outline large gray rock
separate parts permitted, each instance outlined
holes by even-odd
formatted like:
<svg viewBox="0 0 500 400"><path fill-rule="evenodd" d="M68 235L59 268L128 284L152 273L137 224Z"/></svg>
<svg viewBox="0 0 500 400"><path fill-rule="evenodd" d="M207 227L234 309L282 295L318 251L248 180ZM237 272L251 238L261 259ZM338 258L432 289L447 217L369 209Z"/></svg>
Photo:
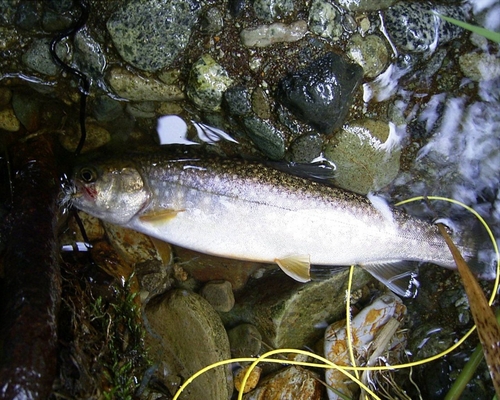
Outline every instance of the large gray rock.
<svg viewBox="0 0 500 400"><path fill-rule="evenodd" d="M123 59L134 66L147 71L155 71L163 68L171 64L188 43L192 28L196 21L200 10L200 6L198 0L151 0L147 1L133 0L114 13L107 22L107 27L116 48Z"/></svg>

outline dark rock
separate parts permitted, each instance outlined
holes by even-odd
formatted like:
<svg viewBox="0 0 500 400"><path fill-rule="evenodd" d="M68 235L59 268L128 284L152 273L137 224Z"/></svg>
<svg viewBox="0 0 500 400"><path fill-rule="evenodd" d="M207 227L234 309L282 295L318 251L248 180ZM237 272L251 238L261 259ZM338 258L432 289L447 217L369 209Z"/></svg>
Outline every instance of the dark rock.
<svg viewBox="0 0 500 400"><path fill-rule="evenodd" d="M245 8L246 4L246 0L228 0L228 9L230 13L233 17L239 17L242 13Z"/></svg>
<svg viewBox="0 0 500 400"><path fill-rule="evenodd" d="M262 336L256 327L251 324L245 323L237 326L228 331L228 336L231 349L231 353L234 358L253 357L257 356L260 353L262 345Z"/></svg>
<svg viewBox="0 0 500 400"><path fill-rule="evenodd" d="M295 162L302 163L307 163L312 161L320 155L322 150L323 142L319 134L315 133L303 135L294 140L290 146L291 160Z"/></svg>
<svg viewBox="0 0 500 400"><path fill-rule="evenodd" d="M329 53L325 56L312 62L306 69L289 75L279 82L276 98L296 116L317 129L322 133L330 133L342 124L347 113L354 93L363 76L363 69L358 65L345 62L342 57L334 53Z"/></svg>
<svg viewBox="0 0 500 400"><path fill-rule="evenodd" d="M243 122L248 135L254 144L268 157L274 160L279 160L283 158L285 150L285 144L283 135L281 132L268 122L256 117L246 117Z"/></svg>
<svg viewBox="0 0 500 400"><path fill-rule="evenodd" d="M216 311L225 312L230 311L233 307L235 301L231 283L228 281L210 281L203 287L200 293L202 297L206 299L212 306Z"/></svg>
<svg viewBox="0 0 500 400"><path fill-rule="evenodd" d="M228 89L224 94L224 102L227 109L230 114L234 116L239 116L248 115L251 110L251 106L249 94L248 90L242 86L235 86Z"/></svg>
<svg viewBox="0 0 500 400"><path fill-rule="evenodd" d="M30 31L35 31L40 28L40 19L41 5L39 2L31 1L23 1L18 4L15 16L15 21L16 25L22 29Z"/></svg>

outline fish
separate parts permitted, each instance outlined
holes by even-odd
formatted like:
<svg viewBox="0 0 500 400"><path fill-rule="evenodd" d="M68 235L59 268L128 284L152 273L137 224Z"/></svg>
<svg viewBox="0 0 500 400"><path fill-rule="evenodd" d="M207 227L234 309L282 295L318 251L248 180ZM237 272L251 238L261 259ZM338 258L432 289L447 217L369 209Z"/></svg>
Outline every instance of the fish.
<svg viewBox="0 0 500 400"><path fill-rule="evenodd" d="M401 210L367 197L335 187L318 180L292 174L287 168L276 168L271 164L231 158L183 153L158 152L146 154L136 154L85 163L75 169L71 178L71 189L66 189L65 202L99 219L134 230L175 245L211 255L234 259L277 264L287 275L300 282L307 282L333 270L335 266L359 265L401 296L412 297L416 284L413 262L429 262L446 268L457 269L453 257L435 224L411 216ZM476 251L473 238L454 232L454 239L466 260L474 259Z"/></svg>

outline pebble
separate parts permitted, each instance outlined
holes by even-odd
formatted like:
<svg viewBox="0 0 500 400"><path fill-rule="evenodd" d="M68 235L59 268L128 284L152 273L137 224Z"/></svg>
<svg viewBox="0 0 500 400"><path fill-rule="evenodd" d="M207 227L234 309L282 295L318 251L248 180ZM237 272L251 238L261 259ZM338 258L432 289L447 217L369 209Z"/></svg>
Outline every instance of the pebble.
<svg viewBox="0 0 500 400"><path fill-rule="evenodd" d="M468 53L460 56L459 61L460 69L465 76L476 82L493 80L500 77L500 60L496 55L485 53Z"/></svg>
<svg viewBox="0 0 500 400"><path fill-rule="evenodd" d="M247 28L242 30L240 36L243 45L250 48L253 47L266 47L276 43L285 42L295 42L303 38L306 34L308 29L306 21L300 20L288 25L281 23L276 23L269 25L262 25L255 28Z"/></svg>
<svg viewBox="0 0 500 400"><path fill-rule="evenodd" d="M325 147L325 157L334 162L337 167L335 178L335 184L342 188L362 194L378 190L387 185L396 177L399 171L399 162L401 154L398 146L388 153L386 148L395 137L388 141L390 131L388 123L376 120L362 120L345 126Z"/></svg>
<svg viewBox="0 0 500 400"><path fill-rule="evenodd" d="M74 52L73 61L83 73L87 74L91 79L100 81L103 77L103 75L107 62L101 46L91 35L87 28L83 28L76 33L73 40L74 48Z"/></svg>
<svg viewBox="0 0 500 400"><path fill-rule="evenodd" d="M224 101L229 113L234 116L241 116L248 115L251 111L251 107L250 96L247 88L240 86L234 86L225 91L224 96Z"/></svg>
<svg viewBox="0 0 500 400"><path fill-rule="evenodd" d="M233 307L235 303L234 295L232 289L231 283L227 281L210 281L204 285L200 292L201 296L207 300L212 306L216 311L223 312L229 312Z"/></svg>
<svg viewBox="0 0 500 400"><path fill-rule="evenodd" d="M337 12L332 4L324 0L313 0L310 9L308 22L310 31L322 37L332 40L338 40L342 33L342 26L338 20L336 20Z"/></svg>
<svg viewBox="0 0 500 400"><path fill-rule="evenodd" d="M149 354L158 365L158 378L166 383L167 378L179 376L183 382L201 369L213 363L230 358L230 348L226 332L217 313L207 301L195 293L185 290L175 289L163 296L152 299L145 308L148 324L146 341L150 349ZM192 381L181 398L188 399L222 400L230 398L233 390L232 374L229 367L220 367L207 372Z"/></svg>
<svg viewBox="0 0 500 400"><path fill-rule="evenodd" d="M135 101L176 101L184 99L184 94L178 86L174 85L167 85L160 81L152 78L146 78L128 71L122 68L114 67L109 72L107 76L107 80L111 88L116 94L124 99Z"/></svg>
<svg viewBox="0 0 500 400"><path fill-rule="evenodd" d="M258 329L254 325L247 323L242 323L233 328L228 331L228 336L230 344L232 357L237 358L246 358L258 356L260 354L262 346L262 336Z"/></svg>
<svg viewBox="0 0 500 400"><path fill-rule="evenodd" d="M253 391L243 396L244 400L257 400L280 399L309 400L320 400L323 392L323 384L318 379L318 375L308 370L298 367L292 366L281 370L266 379Z"/></svg>
<svg viewBox="0 0 500 400"><path fill-rule="evenodd" d="M389 61L389 53L383 40L378 35L368 35L364 37L358 34L354 34L350 40L347 49L348 56L362 67L364 72L364 76L370 78L374 78L384 71Z"/></svg>
<svg viewBox="0 0 500 400"><path fill-rule="evenodd" d="M279 102L289 109L295 116L317 129L322 133L330 133L342 124L349 110L353 95L362 78L363 70L359 65L346 62L341 56L331 52L310 63L307 68L288 75L279 82L276 96Z"/></svg>
<svg viewBox="0 0 500 400"><path fill-rule="evenodd" d="M12 108L5 108L7 109L0 110L0 129L2 129L11 132L15 132L19 130L21 126L20 122L17 118Z"/></svg>
<svg viewBox="0 0 500 400"><path fill-rule="evenodd" d="M294 10L294 0L253 0L253 8L255 13L258 18L271 22L272 21L281 19L292 14Z"/></svg>
<svg viewBox="0 0 500 400"><path fill-rule="evenodd" d="M33 70L45 75L52 76L56 76L59 70L59 68L54 62L50 53L50 38L35 39L22 57L22 60L25 65ZM67 60L71 57L70 52L65 40L60 41L56 47L56 54L63 60Z"/></svg>
<svg viewBox="0 0 500 400"><path fill-rule="evenodd" d="M268 119L271 117L271 113L268 96L265 92L261 87L256 87L252 93L251 99L252 105L252 110L255 114L257 116L262 119Z"/></svg>
<svg viewBox="0 0 500 400"><path fill-rule="evenodd" d="M147 1L133 0L124 5L111 16L107 23L107 27L114 45L122 58L133 66L146 71L155 71L169 66L186 47L190 37L191 31L197 20L201 8L198 0L151 0Z"/></svg>
<svg viewBox="0 0 500 400"><path fill-rule="evenodd" d="M219 111L224 93L232 84L233 80L229 77L227 71L212 58L209 54L205 54L193 64L189 76L187 91L188 96L201 110L210 111Z"/></svg>
<svg viewBox="0 0 500 400"><path fill-rule="evenodd" d="M254 389L257 385L260 379L261 374L262 370L259 366L255 366L250 373L250 374L243 389L243 393L247 393ZM239 392L242 388L243 380L250 366L239 369L235 375L234 380L235 389Z"/></svg>
<svg viewBox="0 0 500 400"><path fill-rule="evenodd" d="M87 119L86 122L86 132L87 134L85 143L82 149L82 154L99 148L110 142L111 138L111 135L108 130L98 124L94 121ZM67 150L71 152L74 152L80 140L80 130L79 126L72 129L66 129L63 133L59 134L59 140L62 146Z"/></svg>
<svg viewBox="0 0 500 400"><path fill-rule="evenodd" d="M432 53L438 45L446 43L458 37L463 31L463 29L455 25L445 21L433 14L434 12L466 22L468 18L467 12L460 6L455 6L435 5L425 2L400 2L390 8L384 12L384 21L386 29L395 46L403 52Z"/></svg>
<svg viewBox="0 0 500 400"><path fill-rule="evenodd" d="M355 12L376 11L385 9L389 7L394 4L398 0L336 0L335 2L341 7L345 9L350 11Z"/></svg>
<svg viewBox="0 0 500 400"><path fill-rule="evenodd" d="M100 122L109 122L114 120L123 114L123 103L111 98L108 96L102 95L95 98L94 104L92 110L93 115L96 120Z"/></svg>
<svg viewBox="0 0 500 400"><path fill-rule="evenodd" d="M279 160L283 158L285 153L285 141L283 133L276 128L269 122L254 116L244 117L243 122L247 135L259 150L272 160Z"/></svg>
<svg viewBox="0 0 500 400"><path fill-rule="evenodd" d="M12 107L16 116L28 132L36 132L40 128L41 120L41 112L42 104L32 92L25 93L19 92L14 92L12 99Z"/></svg>
<svg viewBox="0 0 500 400"><path fill-rule="evenodd" d="M302 135L295 139L291 144L289 150L291 156L291 160L295 162L302 163L307 163L311 162L315 159L320 156L322 150L323 142L321 136L317 133L312 133L310 134Z"/></svg>

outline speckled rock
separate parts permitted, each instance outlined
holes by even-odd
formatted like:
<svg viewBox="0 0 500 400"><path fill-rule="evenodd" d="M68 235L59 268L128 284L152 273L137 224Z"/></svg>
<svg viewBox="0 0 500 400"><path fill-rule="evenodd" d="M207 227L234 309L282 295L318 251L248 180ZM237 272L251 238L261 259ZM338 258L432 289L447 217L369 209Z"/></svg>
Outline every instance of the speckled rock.
<svg viewBox="0 0 500 400"><path fill-rule="evenodd" d="M247 88L240 86L234 86L225 91L224 96L224 103L229 113L234 116L239 116L248 115L251 111L251 107L250 96Z"/></svg>
<svg viewBox="0 0 500 400"><path fill-rule="evenodd" d="M23 56L22 60L24 64L33 70L45 75L54 76L58 73L59 67L54 62L50 53L50 38L35 39ZM56 47L56 54L63 60L68 60L71 56L68 48L63 39Z"/></svg>
<svg viewBox="0 0 500 400"><path fill-rule="evenodd" d="M236 326L228 331L228 336L231 347L231 353L233 358L254 357L260 353L262 345L262 336L256 327L251 324L244 323Z"/></svg>
<svg viewBox="0 0 500 400"><path fill-rule="evenodd" d="M364 37L358 34L354 34L351 38L348 45L347 52L348 56L362 67L366 77L373 78L383 72L389 61L389 54L386 46L383 40L379 36L373 35L368 35Z"/></svg>
<svg viewBox="0 0 500 400"><path fill-rule="evenodd" d="M15 132L19 130L21 126L21 125L14 112L11 108L5 108L7 109L0 110L0 129L2 129L11 132Z"/></svg>
<svg viewBox="0 0 500 400"><path fill-rule="evenodd" d="M323 392L323 384L317 380L318 375L308 370L299 367L291 366L280 371L265 379L259 384L255 390L247 394L242 397L246 400L288 399L301 400L320 400Z"/></svg>
<svg viewBox="0 0 500 400"><path fill-rule="evenodd" d="M285 143L283 134L276 128L268 122L256 117L246 117L243 121L244 126L249 137L259 150L260 150L268 157L274 160L279 160L283 158L285 151Z"/></svg>
<svg viewBox="0 0 500 400"><path fill-rule="evenodd" d="M334 53L329 53L323 57L314 61L305 69L287 76L279 82L276 98L296 116L317 129L322 133L330 133L342 124L348 112L353 95L362 77L363 71L359 65L348 63L340 56Z"/></svg>
<svg viewBox="0 0 500 400"><path fill-rule="evenodd" d="M253 3L254 12L258 18L268 21L272 21L282 19L292 13L294 9L294 0L254 0Z"/></svg>
<svg viewBox="0 0 500 400"><path fill-rule="evenodd" d="M74 46L74 55L73 60L80 70L94 80L102 80L103 75L106 64L106 59L100 44L93 38L88 30L85 27L76 33L73 40Z"/></svg>
<svg viewBox="0 0 500 400"><path fill-rule="evenodd" d="M12 107L16 116L28 132L35 132L40 128L41 122L41 113L42 103L34 96L32 92L25 93L21 92L14 92L12 99Z"/></svg>
<svg viewBox="0 0 500 400"><path fill-rule="evenodd" d="M295 162L302 163L307 163L312 161L320 155L322 150L323 141L319 134L315 133L310 133L312 134L302 135L295 139L291 144L289 150L291 156L291 160Z"/></svg>
<svg viewBox="0 0 500 400"><path fill-rule="evenodd" d="M149 354L158 366L157 377L165 382L175 376L179 376L183 382L192 376L191 375L212 363L230 358L230 350L227 335L218 315L208 302L200 296L187 290L174 290L159 298L152 299L145 309L148 322L148 333L147 342L150 349ZM181 398L188 400L222 400L230 398L233 390L232 375L229 367L209 370L192 382Z"/></svg>
<svg viewBox="0 0 500 400"><path fill-rule="evenodd" d="M119 96L125 99L135 101L174 101L183 99L185 96L181 89L176 85L167 85L162 82L152 78L147 78L140 76L121 68L115 67L110 70L107 75L107 80L112 90Z"/></svg>
<svg viewBox="0 0 500 400"><path fill-rule="evenodd" d="M404 52L432 53L438 45L448 42L458 37L463 31L463 29L453 24L446 22L432 12L436 12L463 21L468 21L468 14L464 8L460 6L447 6L435 5L425 2L400 2L390 8L384 12L384 18L386 30L397 48Z"/></svg>
<svg viewBox="0 0 500 400"><path fill-rule="evenodd" d="M111 140L111 136L108 130L93 121L86 119L86 132L87 134L85 143L82 149L82 153L85 153L103 146ZM80 131L79 126L73 130L67 130L59 135L59 139L62 146L68 151L73 152L77 148L80 138Z"/></svg>
<svg viewBox="0 0 500 400"><path fill-rule="evenodd" d="M216 311L227 312L231 310L234 305L235 301L231 283L227 281L211 281L206 283L200 292L200 295L208 301Z"/></svg>
<svg viewBox="0 0 500 400"><path fill-rule="evenodd" d="M342 33L342 26L339 20L336 19L337 15L336 11L332 4L324 0L314 0L311 5L309 13L309 20L308 18L309 29L314 33L322 37L337 41Z"/></svg>
<svg viewBox="0 0 500 400"><path fill-rule="evenodd" d="M341 7L347 10L355 12L372 11L382 10L387 8L394 4L398 0L335 0L336 3Z"/></svg>
<svg viewBox="0 0 500 400"><path fill-rule="evenodd" d="M492 54L482 53L468 53L460 56L459 61L461 71L470 79L477 82L491 80L500 77L500 59L496 56Z"/></svg>
<svg viewBox="0 0 500 400"><path fill-rule="evenodd" d="M200 10L200 6L198 0L152 0L146 1L132 0L116 11L107 22L107 27L116 48L123 59L137 68L149 71L156 71L171 64L188 43L192 28L196 21Z"/></svg>
<svg viewBox="0 0 500 400"><path fill-rule="evenodd" d="M233 81L228 75L225 69L214 60L209 54L205 54L197 61L193 65L190 72L187 91L188 97L201 109L207 111L219 111L224 93L231 85Z"/></svg>
<svg viewBox="0 0 500 400"><path fill-rule="evenodd" d="M335 178L335 185L362 194L366 194L370 191L378 190L387 185L395 178L399 171L400 152L395 135L389 139L390 128L386 122L373 120L363 120L345 126L332 140L325 148L325 157L334 162L337 167Z"/></svg>
<svg viewBox="0 0 500 400"><path fill-rule="evenodd" d="M266 93L261 87L256 87L252 93L251 99L252 105L252 111L260 118L265 119L269 119L271 116L271 112L268 97Z"/></svg>
<svg viewBox="0 0 500 400"><path fill-rule="evenodd" d="M262 25L255 28L247 28L242 30L240 36L243 45L247 47L266 47L276 43L285 42L294 42L303 38L307 32L307 23L301 20L288 25L281 23L276 23L269 25Z"/></svg>
<svg viewBox="0 0 500 400"><path fill-rule="evenodd" d="M224 25L224 17L223 13L221 9L217 7L211 7L205 12L201 18L201 28L202 32L210 34L215 34L221 31Z"/></svg>

